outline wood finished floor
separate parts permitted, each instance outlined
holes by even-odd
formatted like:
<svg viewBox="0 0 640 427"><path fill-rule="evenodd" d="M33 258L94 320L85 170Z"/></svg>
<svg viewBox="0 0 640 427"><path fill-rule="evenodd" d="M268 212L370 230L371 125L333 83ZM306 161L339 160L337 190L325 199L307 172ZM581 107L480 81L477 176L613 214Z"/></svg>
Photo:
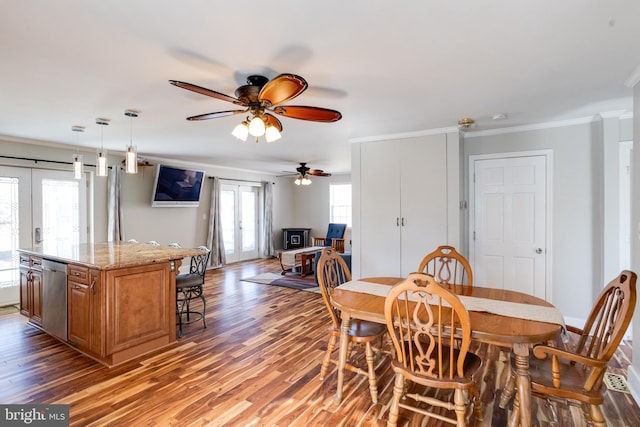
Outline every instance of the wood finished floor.
<svg viewBox="0 0 640 427"><path fill-rule="evenodd" d="M326 326L329 318L319 294L240 281L239 279L278 269L276 260L235 264L206 274L207 328L198 323L185 326L183 337L169 347L114 368L106 368L26 323L26 319L13 308L0 309L0 403L70 403L71 426L306 426L385 426L394 378L385 357L378 361L379 404L371 404L366 378L347 372L343 403L336 407L332 401L336 386L336 369L323 381L318 380L320 365L326 345ZM480 388L486 417L478 426L504 426L508 413L493 407L508 374L509 354L494 346L482 345L475 349L485 357ZM629 394L607 391L604 410L609 426L640 426L640 410ZM534 399L534 418L537 426L584 426L580 409L561 402L554 403L551 411L543 400ZM609 366L612 373L625 374L631 358L630 343L624 343ZM399 426L439 426L443 423L401 412Z"/></svg>

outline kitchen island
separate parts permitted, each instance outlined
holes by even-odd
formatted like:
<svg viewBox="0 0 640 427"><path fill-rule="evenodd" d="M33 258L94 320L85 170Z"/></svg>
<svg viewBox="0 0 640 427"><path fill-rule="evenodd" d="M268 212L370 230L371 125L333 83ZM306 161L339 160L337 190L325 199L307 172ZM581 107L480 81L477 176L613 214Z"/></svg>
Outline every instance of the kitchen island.
<svg viewBox="0 0 640 427"><path fill-rule="evenodd" d="M44 246L40 248L20 249L20 312L29 318L29 322L87 355L108 366L114 366L168 345L176 340L176 296L175 279L183 258L199 254L198 249L157 246L139 243L110 242L102 243L73 245L64 247Z"/></svg>

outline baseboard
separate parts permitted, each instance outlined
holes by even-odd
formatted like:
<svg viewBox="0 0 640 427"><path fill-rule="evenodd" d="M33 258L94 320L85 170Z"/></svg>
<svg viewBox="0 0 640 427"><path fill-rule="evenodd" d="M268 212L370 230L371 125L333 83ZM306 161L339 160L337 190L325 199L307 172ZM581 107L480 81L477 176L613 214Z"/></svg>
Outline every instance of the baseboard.
<svg viewBox="0 0 640 427"><path fill-rule="evenodd" d="M627 385L636 404L640 404L640 372L638 372L632 364L627 369Z"/></svg>

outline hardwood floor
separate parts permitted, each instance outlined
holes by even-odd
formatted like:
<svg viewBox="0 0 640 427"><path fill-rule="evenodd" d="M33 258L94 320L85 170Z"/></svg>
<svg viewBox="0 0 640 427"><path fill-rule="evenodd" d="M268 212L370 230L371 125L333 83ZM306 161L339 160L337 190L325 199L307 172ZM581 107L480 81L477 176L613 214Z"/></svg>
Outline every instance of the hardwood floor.
<svg viewBox="0 0 640 427"><path fill-rule="evenodd" d="M239 281L243 278L279 269L276 259L256 262L242 263L207 272L206 290L207 304L207 329L199 322L184 326L184 337L165 349L110 369L103 366L26 323L26 319L13 308L0 309L0 364L0 403L64 403L70 405L71 426L115 425L122 426L385 426L394 377L384 356L378 360L379 404L371 404L366 378L347 372L343 404L334 406L332 400L336 385L336 369L322 382L318 378L323 355L326 348L328 315L319 294ZM493 407L508 374L509 354L494 346L483 345L475 349L486 358L480 387L481 399L485 407L485 418L477 426L505 426L507 412ZM609 426L640 426L640 410L629 394L607 391L604 410ZM533 399L537 426L584 426L580 409L561 402L554 402L551 410L544 400ZM610 369L614 373L625 374L631 355L630 345L626 342L617 353ZM439 422L401 412L399 426L441 426Z"/></svg>

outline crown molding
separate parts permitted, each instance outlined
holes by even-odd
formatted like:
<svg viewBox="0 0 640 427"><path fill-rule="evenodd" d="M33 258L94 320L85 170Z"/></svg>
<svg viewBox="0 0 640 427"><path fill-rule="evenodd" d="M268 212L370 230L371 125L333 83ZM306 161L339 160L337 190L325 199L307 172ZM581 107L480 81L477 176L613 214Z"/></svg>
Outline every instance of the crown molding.
<svg viewBox="0 0 640 427"><path fill-rule="evenodd" d="M465 133L465 138L470 137L488 136L502 134L547 129L571 126L576 125L587 124L593 122L597 115L573 119L550 122L541 123L526 125L493 129L468 132Z"/></svg>
<svg viewBox="0 0 640 427"><path fill-rule="evenodd" d="M455 133L459 132L457 125L452 127L438 128L419 131L392 134L380 135L376 135L364 137L350 138L347 140L351 143L355 143L372 142L390 140L405 139L422 136L436 135L455 132Z"/></svg>

